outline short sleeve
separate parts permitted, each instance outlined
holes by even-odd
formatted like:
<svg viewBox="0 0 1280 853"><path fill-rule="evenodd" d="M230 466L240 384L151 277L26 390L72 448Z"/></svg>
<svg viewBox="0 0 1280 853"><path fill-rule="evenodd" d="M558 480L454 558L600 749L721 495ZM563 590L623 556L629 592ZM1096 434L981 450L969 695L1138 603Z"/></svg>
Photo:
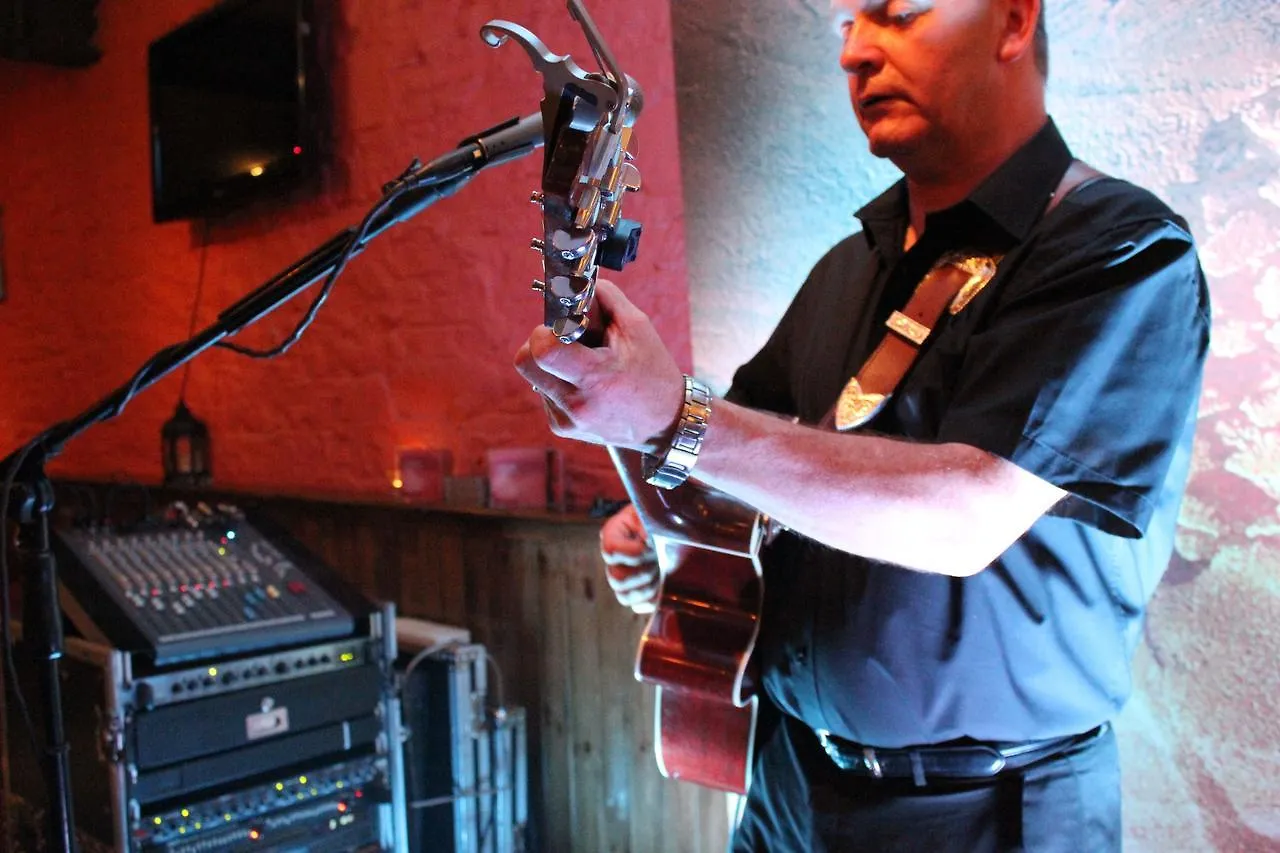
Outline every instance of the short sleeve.
<svg viewBox="0 0 1280 853"><path fill-rule="evenodd" d="M958 383L939 429L938 440L967 443L1003 457L1073 495L1065 513L1119 536L1142 536L1198 398L1210 331L1207 289L1190 234L1175 216L1101 215L1096 205L1075 205L1054 224L1066 238L1046 239L1020 259L1021 266L967 345Z"/></svg>

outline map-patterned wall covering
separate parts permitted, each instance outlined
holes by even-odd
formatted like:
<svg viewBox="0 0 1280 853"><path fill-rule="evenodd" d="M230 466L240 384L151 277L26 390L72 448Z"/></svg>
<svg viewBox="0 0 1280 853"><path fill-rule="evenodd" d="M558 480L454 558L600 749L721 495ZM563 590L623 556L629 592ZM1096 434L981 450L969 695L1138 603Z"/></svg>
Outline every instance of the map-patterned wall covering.
<svg viewBox="0 0 1280 853"><path fill-rule="evenodd" d="M1199 243L1214 302L1214 328L1194 468L1173 563L1155 597L1134 672L1136 691L1121 720L1127 851L1280 851L1280 397L1280 4L1273 2L1158 0L1048 0L1051 53L1050 110L1078 155L1103 170L1148 186L1187 218ZM810 267L826 248L855 227L850 214L897 176L891 166L870 159L852 119L825 0L731 2L724 0L673 3L686 208L695 367L721 391L735 368L760 345Z"/></svg>

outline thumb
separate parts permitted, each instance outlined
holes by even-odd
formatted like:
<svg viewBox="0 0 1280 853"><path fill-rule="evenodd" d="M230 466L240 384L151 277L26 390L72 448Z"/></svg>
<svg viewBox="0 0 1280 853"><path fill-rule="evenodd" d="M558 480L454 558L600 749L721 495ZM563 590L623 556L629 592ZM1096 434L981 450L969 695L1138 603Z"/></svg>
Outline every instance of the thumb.
<svg viewBox="0 0 1280 853"><path fill-rule="evenodd" d="M596 283L596 299L605 316L612 322L620 321L625 324L647 316L633 303L629 299L619 287L610 280L599 277Z"/></svg>

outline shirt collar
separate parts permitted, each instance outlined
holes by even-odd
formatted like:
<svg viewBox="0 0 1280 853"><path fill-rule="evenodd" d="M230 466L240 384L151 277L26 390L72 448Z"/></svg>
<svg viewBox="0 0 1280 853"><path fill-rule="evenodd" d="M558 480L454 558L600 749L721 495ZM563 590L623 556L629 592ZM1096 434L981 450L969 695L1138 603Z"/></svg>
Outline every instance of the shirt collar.
<svg viewBox="0 0 1280 853"><path fill-rule="evenodd" d="M975 207L1010 238L1018 242L1024 240L1036 223L1072 160L1072 155L1052 119L1048 119L1038 132L999 167L962 202L931 217L950 213L966 205ZM899 181L856 213L873 247L901 247L908 207L905 179Z"/></svg>

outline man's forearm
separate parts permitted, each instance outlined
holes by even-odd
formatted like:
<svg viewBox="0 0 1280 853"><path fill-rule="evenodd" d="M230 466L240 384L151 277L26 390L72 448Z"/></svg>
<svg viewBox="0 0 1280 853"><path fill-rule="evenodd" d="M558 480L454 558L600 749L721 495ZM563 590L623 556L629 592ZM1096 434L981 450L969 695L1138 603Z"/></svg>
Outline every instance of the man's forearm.
<svg viewBox="0 0 1280 853"><path fill-rule="evenodd" d="M793 424L717 399L708 433L694 472L696 478L737 498L799 533L834 548L919 570L959 576L971 575L986 567L1065 493L1006 460L968 445L915 443L865 434L843 434Z"/></svg>

